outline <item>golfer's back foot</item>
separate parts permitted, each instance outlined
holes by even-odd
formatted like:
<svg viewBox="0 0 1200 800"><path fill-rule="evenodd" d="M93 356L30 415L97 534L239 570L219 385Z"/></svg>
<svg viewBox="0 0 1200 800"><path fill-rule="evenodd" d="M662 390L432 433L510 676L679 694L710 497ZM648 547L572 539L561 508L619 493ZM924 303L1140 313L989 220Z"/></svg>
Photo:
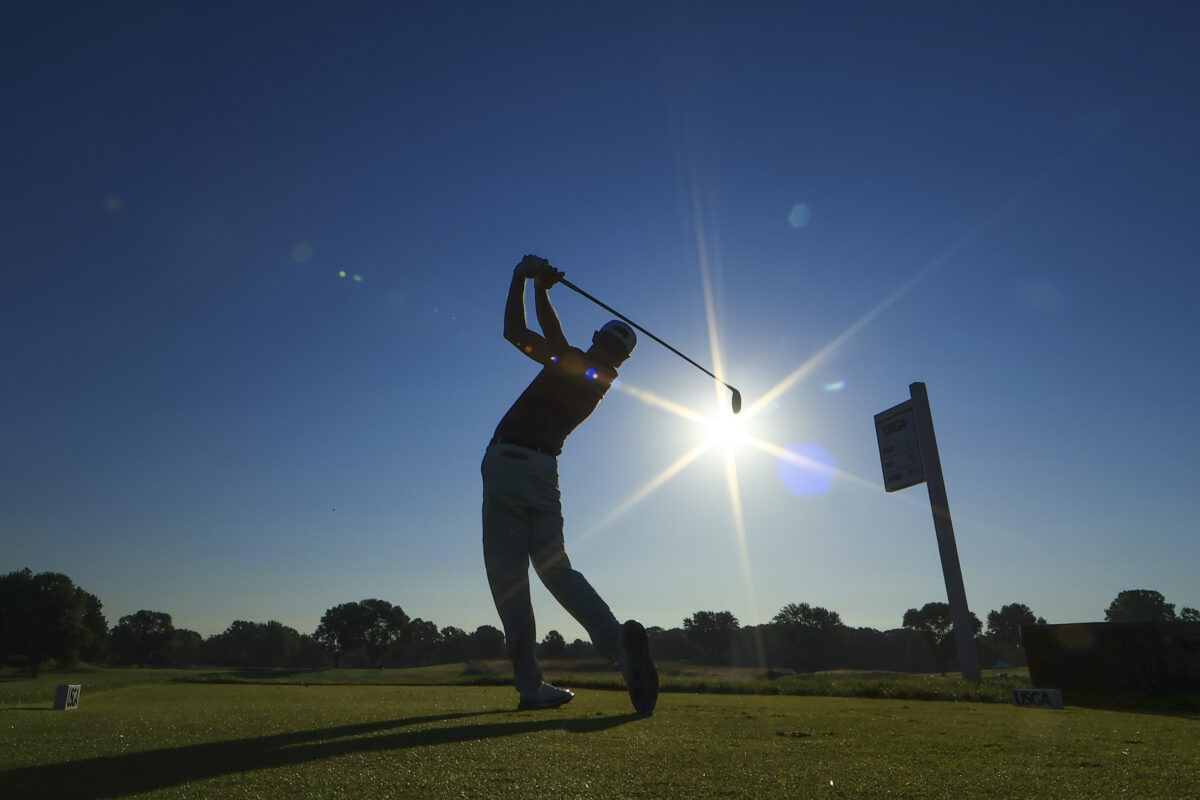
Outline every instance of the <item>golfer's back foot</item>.
<svg viewBox="0 0 1200 800"><path fill-rule="evenodd" d="M518 706L518 710L530 710L554 708L562 705L570 701L574 695L571 691L558 688L548 683L543 683L533 692L528 694L522 693Z"/></svg>
<svg viewBox="0 0 1200 800"><path fill-rule="evenodd" d="M621 626L616 648L618 664L625 680L636 713L648 715L653 713L657 700L659 688L658 671L650 655L648 637L644 627L636 620L629 620Z"/></svg>

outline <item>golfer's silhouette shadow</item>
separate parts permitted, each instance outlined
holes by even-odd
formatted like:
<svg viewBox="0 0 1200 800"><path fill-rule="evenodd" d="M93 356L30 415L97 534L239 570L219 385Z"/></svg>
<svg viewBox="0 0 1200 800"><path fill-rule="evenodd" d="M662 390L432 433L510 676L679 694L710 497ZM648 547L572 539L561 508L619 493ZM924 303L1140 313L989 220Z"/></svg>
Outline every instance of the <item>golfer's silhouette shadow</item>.
<svg viewBox="0 0 1200 800"><path fill-rule="evenodd" d="M377 752L467 742L551 730L579 733L599 732L641 718L637 713L584 719L551 716L534 719L491 723L479 720L490 715L515 713L507 708L484 711L456 713L373 722L107 756L0 772L0 798L38 797L65 800L89 800L118 797L159 790L221 776L287 766L349 754ZM409 730L404 728L460 720L474 720L457 725Z"/></svg>

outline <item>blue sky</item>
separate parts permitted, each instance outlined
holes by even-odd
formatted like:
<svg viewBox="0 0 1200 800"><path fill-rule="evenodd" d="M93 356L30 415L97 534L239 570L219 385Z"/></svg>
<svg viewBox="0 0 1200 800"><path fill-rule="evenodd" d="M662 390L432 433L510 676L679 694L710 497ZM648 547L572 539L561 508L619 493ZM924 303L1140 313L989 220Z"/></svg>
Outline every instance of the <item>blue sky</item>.
<svg viewBox="0 0 1200 800"><path fill-rule="evenodd" d="M1179 606L1200 606L1194 567L1200 557L1193 502L1198 292L1200 12L1190 3L662 3L152 4L31 4L8 12L3 36L3 270L0 274L0 568L63 571L103 601L109 621L148 607L208 636L237 619L278 620L310 633L329 606L379 596L442 626L497 624L480 557L480 457L496 423L536 369L500 337L510 268L528 251L547 257L574 281L740 388L746 404L736 436L716 442L699 418L728 419L728 392L645 336L616 390L569 440L560 464L569 554L621 617L672 628L697 610L731 610L744 625L767 621L787 602L821 604L852 625L898 628L904 609L946 598L925 487L884 493L872 419L923 380L929 388L969 603L977 615L1020 601L1051 622L1096 621L1120 590L1151 587ZM569 339L582 345L610 315L561 286L552 293ZM537 587L539 630L584 633ZM781 461L788 450L827 461L834 478Z"/></svg>

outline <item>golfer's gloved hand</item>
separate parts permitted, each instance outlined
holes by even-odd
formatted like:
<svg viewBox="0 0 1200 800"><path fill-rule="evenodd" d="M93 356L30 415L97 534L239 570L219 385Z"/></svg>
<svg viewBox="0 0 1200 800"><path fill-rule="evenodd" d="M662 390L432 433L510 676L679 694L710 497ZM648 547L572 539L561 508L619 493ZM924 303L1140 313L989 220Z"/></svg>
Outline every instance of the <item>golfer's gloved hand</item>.
<svg viewBox="0 0 1200 800"><path fill-rule="evenodd" d="M553 269L546 259L533 255L526 255L517 266L515 269L515 273L518 277L527 279L532 278L536 278L544 272Z"/></svg>

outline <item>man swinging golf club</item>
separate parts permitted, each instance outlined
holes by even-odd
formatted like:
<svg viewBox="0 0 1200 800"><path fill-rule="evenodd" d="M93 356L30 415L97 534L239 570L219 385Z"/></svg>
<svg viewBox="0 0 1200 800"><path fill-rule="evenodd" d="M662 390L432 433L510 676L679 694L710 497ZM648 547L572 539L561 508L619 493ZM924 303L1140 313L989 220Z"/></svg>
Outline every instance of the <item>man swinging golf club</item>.
<svg viewBox="0 0 1200 800"><path fill-rule="evenodd" d="M572 699L573 693L547 683L535 654L536 630L529 590L529 563L558 602L585 628L598 652L619 664L637 713L652 714L658 695L658 673L650 654L646 630L635 620L619 623L610 609L581 573L573 569L565 552L557 464L565 439L596 407L617 377L617 369L636 346L636 332L623 321L613 320L594 333L587 352L569 345L547 292L564 276L543 258L527 254L515 268L505 307L504 338L543 367L501 420L483 458L483 550L489 585L505 631L507 653L513 665L520 710L558 707ZM541 336L529 329L525 317L525 283L534 279L535 310Z"/></svg>

